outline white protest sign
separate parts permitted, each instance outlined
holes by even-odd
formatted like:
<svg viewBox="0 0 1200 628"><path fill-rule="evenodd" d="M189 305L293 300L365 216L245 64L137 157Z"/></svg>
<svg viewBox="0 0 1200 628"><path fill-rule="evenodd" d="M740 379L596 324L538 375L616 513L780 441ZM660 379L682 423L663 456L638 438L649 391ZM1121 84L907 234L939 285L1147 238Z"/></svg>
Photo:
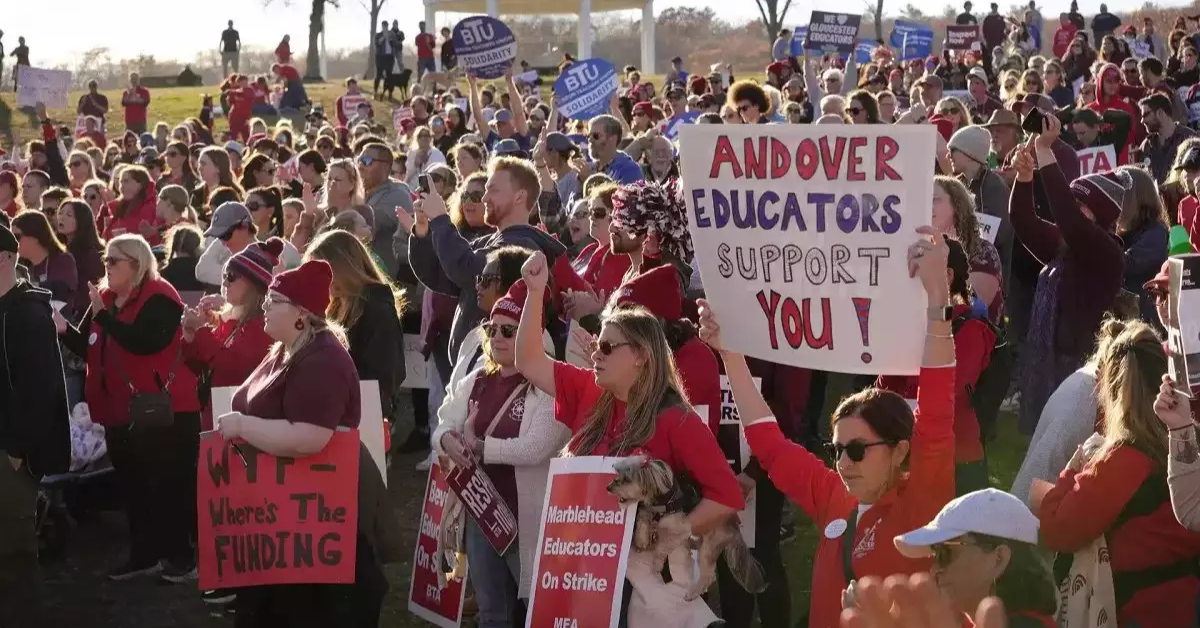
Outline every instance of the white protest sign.
<svg viewBox="0 0 1200 628"><path fill-rule="evenodd" d="M1176 383L1176 388L1193 398L1200 387L1200 255L1191 254L1170 257L1168 270L1169 282L1168 317L1166 323L1169 347L1168 372Z"/></svg>
<svg viewBox="0 0 1200 628"><path fill-rule="evenodd" d="M393 121L394 127L397 131L401 130L402 122L407 119L415 119L414 113L411 107L405 106L403 107L399 107L393 110Z"/></svg>
<svg viewBox="0 0 1200 628"><path fill-rule="evenodd" d="M930 224L935 130L932 125L854 125L821 127L806 125L687 125L679 132L682 175L690 229L708 300L722 328L722 340L729 349L772 362L842 373L908 375L919 371L927 319L927 299L918 280L908 276L907 250L918 238L916 227Z"/></svg>
<svg viewBox="0 0 1200 628"><path fill-rule="evenodd" d="M402 388L428 388L427 369L426 358L421 354L422 340L419 334L404 334L403 343L406 371L405 378L401 385Z"/></svg>
<svg viewBox="0 0 1200 628"><path fill-rule="evenodd" d="M18 82L17 103L18 107L32 107L41 102L48 108L60 108L67 107L71 78L71 72L63 70L55 70L35 68L28 66L18 66Z"/></svg>
<svg viewBox="0 0 1200 628"><path fill-rule="evenodd" d="M728 377L723 374L720 376L721 396L720 420L718 430L718 441L734 473L741 474L750 461L751 453L745 434L745 428L741 422ZM752 491L746 498L746 506L739 514L742 536L748 547L755 548L756 502L756 491ZM761 378L753 378L755 388L761 391Z"/></svg>
<svg viewBox="0 0 1200 628"><path fill-rule="evenodd" d="M365 445L374 462L378 467L386 485L387 479L386 461L384 448L383 417L377 380L360 381L360 390L361 416L359 428L360 441ZM215 426L216 419L225 414L232 412L232 402L236 387L213 387L210 394L210 405Z"/></svg>
<svg viewBox="0 0 1200 628"><path fill-rule="evenodd" d="M1117 163L1117 157L1113 145L1106 145L1077 150L1080 176L1103 173L1113 170Z"/></svg>
<svg viewBox="0 0 1200 628"><path fill-rule="evenodd" d="M986 214L982 212L976 212L976 216L979 223L980 236L994 245L996 236L1002 222L1002 218Z"/></svg>

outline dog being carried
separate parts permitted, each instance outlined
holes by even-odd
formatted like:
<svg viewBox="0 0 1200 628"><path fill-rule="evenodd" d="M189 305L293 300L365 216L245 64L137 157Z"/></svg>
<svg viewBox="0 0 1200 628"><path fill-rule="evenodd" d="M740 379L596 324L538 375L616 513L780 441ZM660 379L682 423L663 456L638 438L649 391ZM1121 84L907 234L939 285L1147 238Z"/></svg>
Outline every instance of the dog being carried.
<svg viewBox="0 0 1200 628"><path fill-rule="evenodd" d="M617 475L606 488L622 503L638 502L633 539L634 549L640 552L653 552L655 572L661 572L669 555L679 547L698 549L699 576L688 590L684 600L691 601L703 594L716 580L716 558L723 554L727 565L738 584L751 593L759 593L766 589L765 578L761 567L752 555L741 534L740 525L736 517L729 517L726 522L692 541L693 534L687 518L688 512L700 502L698 492L689 483L678 481L667 463L642 456L633 456L615 464Z"/></svg>

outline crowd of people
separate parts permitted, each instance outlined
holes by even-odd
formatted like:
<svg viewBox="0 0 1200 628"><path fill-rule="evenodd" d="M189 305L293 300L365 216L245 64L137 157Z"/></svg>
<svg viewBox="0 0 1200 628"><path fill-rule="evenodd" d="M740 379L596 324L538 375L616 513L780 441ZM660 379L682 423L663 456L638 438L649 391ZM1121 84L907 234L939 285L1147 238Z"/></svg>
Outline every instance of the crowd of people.
<svg viewBox="0 0 1200 628"><path fill-rule="evenodd" d="M561 455L649 455L697 487L686 525L697 536L724 524L755 494L755 559L764 567L765 591L746 593L723 563L717 567L720 615L675 593L691 572L661 576L645 553L632 551L621 611L623 626L751 626L838 626L1196 626L1200 604L1200 452L1186 384L1171 380L1165 333L1181 326L1169 303L1169 231L1200 245L1199 43L1183 18L1161 39L1152 21L1129 27L1101 6L1089 34L1076 7L1061 16L1050 56L1041 55L1043 20L1034 3L1018 18L973 15L968 1L958 24L981 23L982 48L910 60L881 44L866 64L813 53L794 56L786 30L763 74L734 78L728 65L692 75L677 58L660 86L628 67L605 115L567 120L549 91L511 71L492 85L468 73L465 86L414 87L399 116L381 104L404 37L386 22L377 39L374 99L351 76L331 112L308 101L288 53L277 60L283 104L271 102L267 81L238 74L240 39L231 21L221 43L232 72L221 89L228 130L217 130L211 114L154 125L150 94L133 75L123 97L126 134L107 135L108 100L93 86L79 101L76 129L36 109L43 133L0 166L0 382L0 546L0 618L30 617L39 599L37 480L75 468L69 447L78 406L100 427L129 526L128 560L108 573L114 582L154 576L176 585L196 580L196 463L201 431L215 430L273 455L300 458L320 453L339 427L358 428L362 415L359 381L376 380L385 418L411 403L415 427L392 438L392 453L428 453L417 468L479 462L517 519L518 542L501 556L470 516L464 523L473 611L484 628L523 626L550 460ZM874 378L801 368L743 356L723 344L721 330L741 322L716 319L705 300L680 188L678 124L930 124L937 138L931 218L908 247L907 266L927 294L928 324L919 376ZM407 558L395 541L394 511L380 495L382 473L368 461L358 475L361 500L354 583L205 590L203 600L233 608L237 626L377 625L389 584L381 566ZM818 529L809 609L794 607L780 550L787 500ZM1031 442L1013 487L993 487L986 455L1006 403ZM735 475L717 442L722 374L727 378L753 458ZM1111 170L1080 173L1079 150L1108 146L1116 158ZM420 25L418 71L432 71L435 39ZM232 411L214 416L211 390L234 386ZM428 382L401 390L411 359L424 360ZM420 337L420 353L405 353L404 334ZM985 218L998 225L992 239L980 233Z"/></svg>

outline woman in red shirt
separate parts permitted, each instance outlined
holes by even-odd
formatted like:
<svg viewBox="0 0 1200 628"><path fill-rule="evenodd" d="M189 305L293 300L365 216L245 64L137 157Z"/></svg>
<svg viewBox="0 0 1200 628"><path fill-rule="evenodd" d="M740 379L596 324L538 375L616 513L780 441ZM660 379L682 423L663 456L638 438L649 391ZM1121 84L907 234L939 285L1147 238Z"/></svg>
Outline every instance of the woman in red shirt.
<svg viewBox="0 0 1200 628"><path fill-rule="evenodd" d="M10 219L16 216L23 208L21 201L21 182L20 178L14 171L8 170L0 171L0 210Z"/></svg>
<svg viewBox="0 0 1200 628"><path fill-rule="evenodd" d="M614 183L593 188L588 195L588 207L590 212L589 233L596 241L581 252L581 256L589 253L587 249L593 247L588 264L580 276L592 286L594 292L602 299L607 298L621 283L625 274L631 266L630 256L611 252L611 226L613 206L612 198L619 188Z"/></svg>
<svg viewBox="0 0 1200 628"><path fill-rule="evenodd" d="M292 54L290 48L290 35L284 35L280 43L275 50L275 56L278 63L283 64L290 64Z"/></svg>
<svg viewBox="0 0 1200 628"><path fill-rule="evenodd" d="M200 378L207 394L213 388L241 385L267 354L272 341L264 330L263 305L269 283L284 247L283 240L272 238L264 243L255 243L230 258L225 267L221 297L206 297L197 308L186 309L183 319L184 356L189 366ZM207 401L203 408L202 423L204 432L213 429L212 406Z"/></svg>
<svg viewBox="0 0 1200 628"><path fill-rule="evenodd" d="M1196 573L1196 561L1200 554L1200 533L1188 531L1177 521L1171 507L1167 479L1168 433L1155 414L1153 404L1168 366L1161 340L1152 328L1140 321L1130 321L1098 357L1098 395L1104 441L1093 453L1081 447L1071 459L1053 487L1040 494L1036 482L1030 500L1040 520L1041 545L1059 553L1055 575L1064 576L1075 559L1074 555L1102 537L1107 544L1118 625L1163 628L1183 628L1195 625L1200 580Z"/></svg>
<svg viewBox="0 0 1200 628"><path fill-rule="evenodd" d="M899 395L871 388L843 400L833 414L833 443L830 447L837 469L829 469L821 459L785 437L753 380L744 356L724 349L720 340L720 327L705 302L701 301L701 337L721 353L751 452L776 486L806 513L823 532L815 555L809 628L832 628L836 626L845 601L853 604L853 588L847 591L850 581L864 577L928 571L931 560L903 558L889 539L928 523L954 496L954 417L955 351L947 308L951 302L946 270L949 251L940 234L930 227L920 227L917 232L932 237L932 241L921 239L910 247L908 255L910 275L919 275L927 295L930 312L915 413Z"/></svg>
<svg viewBox="0 0 1200 628"><path fill-rule="evenodd" d="M241 438L252 446L277 457L304 458L322 452L339 427L358 429L361 415L360 382L340 329L333 328L323 315L329 305L332 270L326 262L312 259L294 270L281 273L270 282L263 321L264 331L277 343L234 394L231 413L216 418L216 427L226 439ZM389 586L377 556L378 540L363 532L379 530L379 522L369 520L373 506L360 490L369 482L382 482L369 455L360 447L359 486L345 488L360 491L358 532L353 585L293 584L238 589L237 606L238 626L292 628L317 625L359 628L378 627L381 604Z"/></svg>
<svg viewBox="0 0 1200 628"><path fill-rule="evenodd" d="M120 197L109 205L110 215L103 226L102 239L109 240L123 234L150 234L148 240L151 246L157 246L162 240L156 231L144 229L143 224L153 228L158 225L157 210L157 199L155 186L148 171L140 166L130 165L122 168L118 188Z"/></svg>
<svg viewBox="0 0 1200 628"><path fill-rule="evenodd" d="M641 308L619 309L605 317L593 356L594 369L584 369L550 359L542 348L543 293L550 273L544 254L536 253L521 268L528 290L517 338L516 368L536 387L555 398L555 417L573 432L566 449L573 455L627 456L642 453L667 463L677 475L686 475L699 486L701 501L689 514L688 521L693 534L702 534L718 526L744 507L744 496L714 436L704 420L697 416L683 393L661 325L653 315Z"/></svg>

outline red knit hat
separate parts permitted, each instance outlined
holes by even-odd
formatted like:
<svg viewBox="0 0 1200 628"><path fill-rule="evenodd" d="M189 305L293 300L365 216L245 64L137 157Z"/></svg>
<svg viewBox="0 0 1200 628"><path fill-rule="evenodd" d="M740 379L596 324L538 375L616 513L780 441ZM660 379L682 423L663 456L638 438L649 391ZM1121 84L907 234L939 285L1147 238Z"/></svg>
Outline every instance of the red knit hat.
<svg viewBox="0 0 1200 628"><path fill-rule="evenodd" d="M786 70L788 66L783 63L784 62L776 61L769 64L766 68L766 74L774 74L778 76L782 75Z"/></svg>
<svg viewBox="0 0 1200 628"><path fill-rule="evenodd" d="M674 266L665 264L635 277L622 285L617 294L616 305L639 305L645 307L654 315L667 321L677 320L682 317L682 290L678 272Z"/></svg>
<svg viewBox="0 0 1200 628"><path fill-rule="evenodd" d="M227 270L234 272L252 282L261 290L265 291L270 285L274 269L279 263L279 258L284 249L284 241L277 237L272 237L266 242L257 242L253 243L232 257L227 263Z"/></svg>
<svg viewBox="0 0 1200 628"><path fill-rule="evenodd" d="M520 322L528 293L528 288L524 280L517 280L510 288L506 295L497 300L490 313L491 317L501 313ZM549 289L544 289L544 312L546 311L545 307L549 300ZM544 316L541 325L545 326Z"/></svg>
<svg viewBox="0 0 1200 628"><path fill-rule="evenodd" d="M330 265L322 260L308 260L297 268L276 275L268 289L287 298L294 304L317 316L323 317L331 301L330 292L333 274Z"/></svg>

